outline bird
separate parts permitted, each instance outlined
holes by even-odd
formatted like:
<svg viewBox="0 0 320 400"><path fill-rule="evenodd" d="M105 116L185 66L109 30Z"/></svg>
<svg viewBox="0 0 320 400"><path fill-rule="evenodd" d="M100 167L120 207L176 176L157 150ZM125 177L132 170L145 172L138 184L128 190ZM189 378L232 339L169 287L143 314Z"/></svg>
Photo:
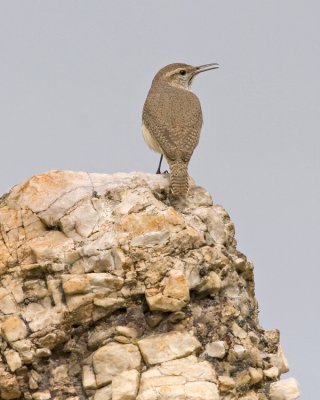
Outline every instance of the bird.
<svg viewBox="0 0 320 400"><path fill-rule="evenodd" d="M159 165L156 173L161 173L161 163L164 155L168 163L170 171L170 186L171 194L176 198L186 199L188 191L188 165L192 155L199 141L203 120L200 101L197 96L193 93L191 88L193 80L199 73L218 68L219 64L215 63L207 64L196 67L185 63L174 63L166 66L159 70L155 75L143 107L142 118L142 131L144 139L147 144L152 150L161 154Z"/></svg>

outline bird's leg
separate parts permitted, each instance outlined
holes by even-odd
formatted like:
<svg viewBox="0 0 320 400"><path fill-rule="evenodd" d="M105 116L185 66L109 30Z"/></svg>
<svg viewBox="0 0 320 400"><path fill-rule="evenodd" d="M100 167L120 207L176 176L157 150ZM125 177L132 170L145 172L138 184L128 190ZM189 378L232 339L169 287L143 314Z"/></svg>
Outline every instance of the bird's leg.
<svg viewBox="0 0 320 400"><path fill-rule="evenodd" d="M161 154L161 155L157 171L156 170L156 174L161 174L161 165L163 158L163 154Z"/></svg>

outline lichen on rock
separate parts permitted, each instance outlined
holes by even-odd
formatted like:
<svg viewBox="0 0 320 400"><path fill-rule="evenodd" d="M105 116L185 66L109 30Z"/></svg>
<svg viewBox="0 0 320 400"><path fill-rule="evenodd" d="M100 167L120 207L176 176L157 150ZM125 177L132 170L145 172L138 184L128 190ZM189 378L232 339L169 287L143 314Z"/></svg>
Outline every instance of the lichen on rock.
<svg viewBox="0 0 320 400"><path fill-rule="evenodd" d="M228 214L221 206L213 204L210 195L203 189L191 183L187 204L182 208L173 208L169 201L168 176L137 173L111 175L62 171L52 171L31 178L0 198L0 399L136 400L293 400L299 397L298 385L293 378L280 382L280 375L288 371L288 364L280 345L278 330L265 331L259 324L257 303L254 293L253 265L236 248L233 225Z"/></svg>

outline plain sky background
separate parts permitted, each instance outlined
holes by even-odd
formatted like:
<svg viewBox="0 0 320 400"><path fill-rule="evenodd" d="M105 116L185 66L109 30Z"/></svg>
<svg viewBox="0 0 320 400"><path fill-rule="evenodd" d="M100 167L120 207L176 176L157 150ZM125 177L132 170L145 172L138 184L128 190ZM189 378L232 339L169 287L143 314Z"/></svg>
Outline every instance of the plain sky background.
<svg viewBox="0 0 320 400"><path fill-rule="evenodd" d="M319 256L320 196L319 133L320 125L320 1L272 0L195 1L167 0L88 1L82 0L1 0L0 8L0 194L32 175L54 169L66 169L109 173L134 170L152 172L156 170L159 157L145 146L140 130L141 110L153 76L164 65L174 62L184 62L197 65L213 62L220 62L221 69L204 73L195 79L193 90L200 98L205 120L200 143L191 162L189 172L196 182L209 190L215 201L226 208L235 223L238 246L255 264L256 295L260 306L260 320L263 328L280 328L283 347L291 368L289 375L299 379L303 393L302 400L317 399L320 377L320 289Z"/></svg>

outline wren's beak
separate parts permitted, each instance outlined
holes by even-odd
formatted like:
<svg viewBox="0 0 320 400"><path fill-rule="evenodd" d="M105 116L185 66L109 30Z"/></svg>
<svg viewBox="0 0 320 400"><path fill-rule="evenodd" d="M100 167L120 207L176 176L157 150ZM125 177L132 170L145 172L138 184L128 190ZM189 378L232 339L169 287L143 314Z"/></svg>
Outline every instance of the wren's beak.
<svg viewBox="0 0 320 400"><path fill-rule="evenodd" d="M210 63L212 64L207 64L200 66L196 67L196 70L195 74L199 74L198 73L207 71L213 69L215 69L219 68L219 64L215 63Z"/></svg>
<svg viewBox="0 0 320 400"><path fill-rule="evenodd" d="M213 69L219 68L219 64L215 63L210 63L212 64L206 64L201 66L195 67L195 69L192 74L189 80L189 86L191 86L192 82L194 77L200 73L203 72Z"/></svg>

